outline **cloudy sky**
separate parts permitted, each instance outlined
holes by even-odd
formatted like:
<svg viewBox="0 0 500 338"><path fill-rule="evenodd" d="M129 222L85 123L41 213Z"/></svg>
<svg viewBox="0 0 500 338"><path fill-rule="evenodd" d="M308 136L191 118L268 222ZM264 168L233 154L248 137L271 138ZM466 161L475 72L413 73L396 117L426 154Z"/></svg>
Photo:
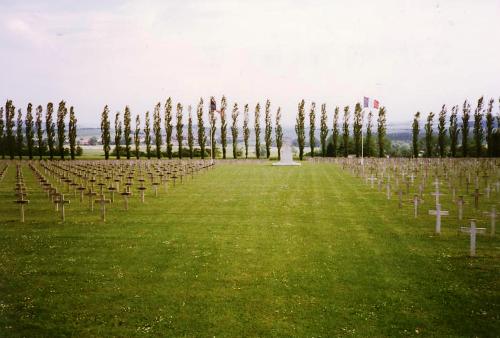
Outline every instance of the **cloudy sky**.
<svg viewBox="0 0 500 338"><path fill-rule="evenodd" d="M76 108L81 126L98 125L98 117L106 103L112 111L121 110L128 104L133 112L142 114L170 96L176 101L195 106L200 97L227 95L229 103L251 104L271 98L273 111L281 105L286 124L293 125L298 101L303 98L318 104L326 102L330 113L335 106L351 105L367 96L377 99L387 107L389 122L408 121L415 111L438 111L442 104L460 104L466 98L476 101L479 96L500 97L500 0L471 0L291 1L150 1L108 0L66 1L0 0L0 63L1 69L0 100L14 99L16 106L25 107L30 101L38 105L65 100Z"/></svg>

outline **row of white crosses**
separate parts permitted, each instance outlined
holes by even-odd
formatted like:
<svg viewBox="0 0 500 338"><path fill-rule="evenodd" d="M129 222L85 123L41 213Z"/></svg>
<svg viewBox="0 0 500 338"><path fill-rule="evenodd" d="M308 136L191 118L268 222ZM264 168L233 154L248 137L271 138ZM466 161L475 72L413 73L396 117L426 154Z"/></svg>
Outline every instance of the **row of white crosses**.
<svg viewBox="0 0 500 338"><path fill-rule="evenodd" d="M386 186L385 192L388 200L392 199L391 186L395 184L400 208L403 204L403 194L409 195L412 186L416 189L412 200L414 217L417 218L419 208L424 202L423 197L426 186L431 182L434 189L430 194L435 208L429 210L429 214L436 216L435 233L441 233L441 218L449 215L449 211L442 209L442 198L445 194L440 189L441 184L447 184L452 203L457 205L458 220L462 222L465 196L469 196L476 216L483 215L487 216L490 227L490 235L495 236L495 224L497 216L495 204L500 198L500 162L496 159L411 159L367 159L363 168L358 159L331 159L327 161L340 164L345 170L349 170L353 175L363 178L365 182L372 190L378 182L378 190L381 191L384 182ZM486 229L476 227L477 217L471 220L471 227L461 227L460 231L471 233L471 248L474 244L474 250L471 249L471 256L475 249L475 234L480 233L485 233ZM480 206L484 204L490 204L490 210L480 214ZM480 203L481 196L486 199L488 203Z"/></svg>
<svg viewBox="0 0 500 338"><path fill-rule="evenodd" d="M20 209L20 220L23 224L25 221L25 205L29 203L29 201L27 198L27 190L25 184L21 165L17 164L16 167L16 181L15 194L17 198L14 202L15 203L19 205Z"/></svg>
<svg viewBox="0 0 500 338"><path fill-rule="evenodd" d="M66 189L68 193L73 189L75 197L79 194L81 203L88 196L89 211L93 211L95 202L99 204L101 213L101 218L104 222L106 218L106 205L113 203L115 193L120 193L124 197L125 210L128 210L128 199L132 194L131 187L135 184L139 193L141 202L145 203L145 190L147 190L146 181L150 183L154 191L154 195L158 197L158 187L163 183L167 191L169 179L175 187L176 180L182 181L183 177L189 175L193 178L195 173L203 169L210 168L213 164L203 161L137 161L88 161L54 162L43 161L39 162L39 166L46 176L50 176L62 189ZM106 198L104 189L109 190L110 199ZM30 165L43 176L40 171L32 164ZM93 189L98 186L98 192ZM119 188L123 187L122 193Z"/></svg>

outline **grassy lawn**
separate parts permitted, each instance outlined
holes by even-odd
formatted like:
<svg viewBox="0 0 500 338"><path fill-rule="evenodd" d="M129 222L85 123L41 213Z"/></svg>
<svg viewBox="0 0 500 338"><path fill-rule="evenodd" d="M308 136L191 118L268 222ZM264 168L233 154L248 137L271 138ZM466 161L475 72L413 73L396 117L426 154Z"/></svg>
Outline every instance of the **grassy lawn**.
<svg viewBox="0 0 500 338"><path fill-rule="evenodd" d="M0 336L107 336L257 336L452 336L498 336L500 332L500 239L478 236L478 258L468 258L468 235L457 235L458 222L445 195L443 204L452 216L443 218L442 236L434 236L434 217L425 215L414 221L412 205L397 209L397 198L387 202L384 192L378 192L334 165L305 163L302 167L273 167L268 164L218 165L215 169L201 173L155 198L149 189L143 206L135 195L126 213L121 198L108 208L106 223L100 222L98 205L92 213L73 196L67 209L66 222L62 224L27 166L23 164L23 172L30 191L25 223L21 225L14 199L15 165L11 165L0 187Z"/></svg>

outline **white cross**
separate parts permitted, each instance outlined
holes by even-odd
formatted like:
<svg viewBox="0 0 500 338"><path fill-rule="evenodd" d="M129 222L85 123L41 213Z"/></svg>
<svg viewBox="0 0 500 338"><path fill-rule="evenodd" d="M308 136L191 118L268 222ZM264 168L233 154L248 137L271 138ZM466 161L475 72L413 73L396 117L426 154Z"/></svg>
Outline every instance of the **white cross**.
<svg viewBox="0 0 500 338"><path fill-rule="evenodd" d="M371 182L371 188L375 187L374 186L374 181L378 179L374 177L373 174L372 174L370 178L366 179Z"/></svg>
<svg viewBox="0 0 500 338"><path fill-rule="evenodd" d="M495 236L496 219L497 215L495 206L493 205L491 209L491 212L484 212L484 214L490 217L491 226L490 233L491 236Z"/></svg>
<svg viewBox="0 0 500 338"><path fill-rule="evenodd" d="M435 232L438 234L442 233L441 232L441 217L444 216L448 216L449 214L449 212L447 211L441 210L441 205L439 204L436 205L436 210L429 210L429 215L435 215L436 217L436 223Z"/></svg>
<svg viewBox="0 0 500 338"><path fill-rule="evenodd" d="M476 228L476 220L472 219L470 228L468 227L461 227L461 232L469 233L470 235L470 257L474 257L476 253L476 237L477 233L484 233L486 229L484 228Z"/></svg>

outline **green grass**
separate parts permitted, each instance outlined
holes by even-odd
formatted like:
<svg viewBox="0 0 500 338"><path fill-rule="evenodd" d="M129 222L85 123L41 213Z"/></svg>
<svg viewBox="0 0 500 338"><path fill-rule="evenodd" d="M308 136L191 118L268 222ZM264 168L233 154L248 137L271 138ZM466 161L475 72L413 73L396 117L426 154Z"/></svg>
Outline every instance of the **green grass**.
<svg viewBox="0 0 500 338"><path fill-rule="evenodd" d="M12 163L0 187L0 336L106 336L253 336L437 336L498 336L500 332L499 280L500 270L499 239L485 236L478 237L478 258L468 258L468 236L457 234L455 215L443 219L442 236L433 235L434 218L425 215L414 221L411 205L398 210L396 198L387 202L385 196L332 164L305 164L301 167L277 167L247 164L235 165L221 164L190 179L156 198L148 191L145 205L141 205L137 196L131 199L130 210L125 213L121 199L109 208L106 224L100 221L98 207L91 213L73 197L67 212L67 221L62 224L25 164L22 169L30 191L25 224L20 224L17 206L13 203L15 167ZM430 210L430 201L422 210Z"/></svg>

